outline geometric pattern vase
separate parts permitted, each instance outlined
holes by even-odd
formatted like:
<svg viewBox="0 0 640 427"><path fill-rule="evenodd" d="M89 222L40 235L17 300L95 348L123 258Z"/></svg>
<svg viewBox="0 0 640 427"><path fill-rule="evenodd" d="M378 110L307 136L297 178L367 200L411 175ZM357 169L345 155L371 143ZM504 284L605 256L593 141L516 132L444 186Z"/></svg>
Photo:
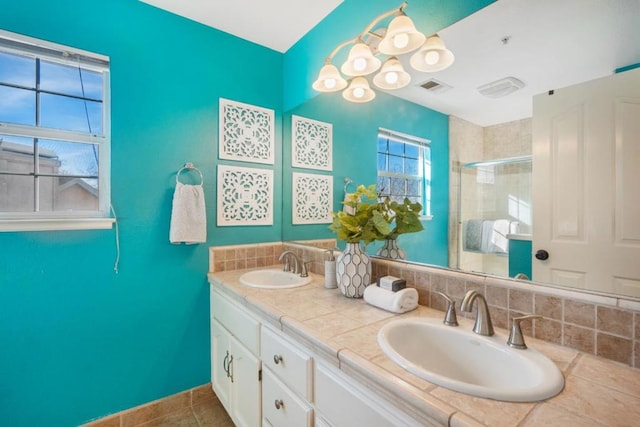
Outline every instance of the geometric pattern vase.
<svg viewBox="0 0 640 427"><path fill-rule="evenodd" d="M338 257L336 261L336 277L341 294L349 298L362 298L366 287L371 284L371 262L369 257L362 249L359 243L346 243L346 248Z"/></svg>
<svg viewBox="0 0 640 427"><path fill-rule="evenodd" d="M405 251L399 247L396 239L386 239L383 245L376 253L376 255L384 258L400 260L405 260L407 255Z"/></svg>

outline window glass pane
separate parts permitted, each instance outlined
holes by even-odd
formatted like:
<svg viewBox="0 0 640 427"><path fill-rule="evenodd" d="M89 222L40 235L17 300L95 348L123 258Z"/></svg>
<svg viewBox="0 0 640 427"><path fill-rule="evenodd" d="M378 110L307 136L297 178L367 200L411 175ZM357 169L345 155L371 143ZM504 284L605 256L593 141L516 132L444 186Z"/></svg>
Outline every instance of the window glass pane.
<svg viewBox="0 0 640 427"><path fill-rule="evenodd" d="M386 160L387 162L387 155L379 153L378 152L377 159L378 163L377 166L377 170L380 171L386 171L387 169Z"/></svg>
<svg viewBox="0 0 640 427"><path fill-rule="evenodd" d="M401 156L404 155L404 144L390 140L389 143L389 153Z"/></svg>
<svg viewBox="0 0 640 427"><path fill-rule="evenodd" d="M31 138L13 136L0 134L0 172L33 173L34 169L33 164L33 139Z"/></svg>
<svg viewBox="0 0 640 427"><path fill-rule="evenodd" d="M14 88L0 85L0 122L4 122L35 126L35 92L31 90L21 89Z"/></svg>
<svg viewBox="0 0 640 427"><path fill-rule="evenodd" d="M12 54L3 52L0 52L0 82L35 88L35 59Z"/></svg>
<svg viewBox="0 0 640 427"><path fill-rule="evenodd" d="M405 182L407 182L403 179L397 178L391 178L391 193L395 195L402 195L402 198L404 198L405 192Z"/></svg>
<svg viewBox="0 0 640 427"><path fill-rule="evenodd" d="M40 165L40 173L45 174L68 175L81 175L98 177L98 149L97 145L92 144L68 142L52 140L39 140Z"/></svg>
<svg viewBox="0 0 640 427"><path fill-rule="evenodd" d="M42 93L41 96L40 126L74 131L89 132L95 134L102 134L102 103L90 101L86 101L62 96L46 94Z"/></svg>
<svg viewBox="0 0 640 427"><path fill-rule="evenodd" d="M58 177L40 177L40 211L94 211L98 210L98 195L97 180L76 178Z"/></svg>
<svg viewBox="0 0 640 427"><path fill-rule="evenodd" d="M40 89L65 94L88 98L102 99L102 75L99 73L71 66L53 63L45 61L41 61L40 70Z"/></svg>
<svg viewBox="0 0 640 427"><path fill-rule="evenodd" d="M419 171L419 164L418 159L406 158L404 163L405 165L404 173L410 175L418 175Z"/></svg>
<svg viewBox="0 0 640 427"><path fill-rule="evenodd" d="M416 159L419 157L419 152L420 148L416 145L410 144L405 144L405 156L408 157Z"/></svg>
<svg viewBox="0 0 640 427"><path fill-rule="evenodd" d="M420 191L420 181L416 180L408 180L407 183L407 195L410 196L416 196L416 197L420 196L421 192Z"/></svg>
<svg viewBox="0 0 640 427"><path fill-rule="evenodd" d="M393 156L389 156L389 171L393 173L402 173L403 171L403 161L402 157Z"/></svg>
<svg viewBox="0 0 640 427"><path fill-rule="evenodd" d="M378 152L382 153L386 153L387 151L387 139L385 138L380 138L379 136L378 141Z"/></svg>
<svg viewBox="0 0 640 427"><path fill-rule="evenodd" d="M34 212L34 177L29 176L4 175L3 173L0 177L0 212Z"/></svg>
<svg viewBox="0 0 640 427"><path fill-rule="evenodd" d="M377 191L383 195L388 195L390 187L389 178L387 177L382 176L378 176L377 183Z"/></svg>

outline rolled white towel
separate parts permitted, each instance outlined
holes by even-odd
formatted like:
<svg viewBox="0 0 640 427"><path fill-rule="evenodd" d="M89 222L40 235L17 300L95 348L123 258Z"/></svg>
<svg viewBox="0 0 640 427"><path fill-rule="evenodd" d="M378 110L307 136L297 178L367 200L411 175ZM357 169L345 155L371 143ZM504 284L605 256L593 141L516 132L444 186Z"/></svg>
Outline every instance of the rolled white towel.
<svg viewBox="0 0 640 427"><path fill-rule="evenodd" d="M364 300L369 304L385 310L396 313L404 313L416 309L418 305L418 294L416 288L406 288L396 292L391 291L381 288L374 284L366 287L364 293Z"/></svg>

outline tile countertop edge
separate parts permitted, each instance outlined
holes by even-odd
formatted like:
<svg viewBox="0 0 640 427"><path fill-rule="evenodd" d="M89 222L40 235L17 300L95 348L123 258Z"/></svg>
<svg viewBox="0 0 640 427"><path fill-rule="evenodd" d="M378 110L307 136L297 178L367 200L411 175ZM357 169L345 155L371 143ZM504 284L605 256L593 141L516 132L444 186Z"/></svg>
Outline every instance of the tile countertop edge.
<svg viewBox="0 0 640 427"><path fill-rule="evenodd" d="M350 377L356 379L394 405L413 418L421 422L421 425L449 425L449 420L457 412L455 408L438 399L427 392L419 389L350 350L346 349L340 351L338 356L340 360L340 369Z"/></svg>

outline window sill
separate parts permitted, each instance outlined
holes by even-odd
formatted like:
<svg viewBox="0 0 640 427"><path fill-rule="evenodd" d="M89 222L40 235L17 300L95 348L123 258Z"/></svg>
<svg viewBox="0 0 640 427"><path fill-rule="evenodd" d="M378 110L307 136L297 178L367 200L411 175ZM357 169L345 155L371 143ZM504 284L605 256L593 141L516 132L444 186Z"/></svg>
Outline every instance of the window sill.
<svg viewBox="0 0 640 427"><path fill-rule="evenodd" d="M114 218L67 218L63 219L24 219L0 220L0 232L33 231L47 231L70 230L111 229L115 220Z"/></svg>

